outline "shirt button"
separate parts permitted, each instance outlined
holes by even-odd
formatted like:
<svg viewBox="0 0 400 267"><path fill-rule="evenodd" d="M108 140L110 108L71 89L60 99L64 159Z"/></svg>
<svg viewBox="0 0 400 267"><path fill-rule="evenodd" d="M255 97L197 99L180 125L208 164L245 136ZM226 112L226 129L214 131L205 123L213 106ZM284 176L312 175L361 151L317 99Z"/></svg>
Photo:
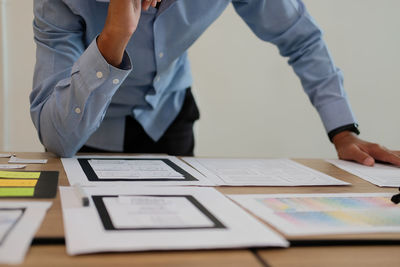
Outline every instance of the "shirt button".
<svg viewBox="0 0 400 267"><path fill-rule="evenodd" d="M78 107L76 108L75 109L75 113L80 114L81 113L81 109Z"/></svg>
<svg viewBox="0 0 400 267"><path fill-rule="evenodd" d="M113 84L116 84L114 85L119 84L120 80L118 79L115 79L113 80Z"/></svg>
<svg viewBox="0 0 400 267"><path fill-rule="evenodd" d="M162 51L160 54L159 52L159 58L163 58L164 54Z"/></svg>
<svg viewBox="0 0 400 267"><path fill-rule="evenodd" d="M160 78L159 76L156 76L155 82L159 82Z"/></svg>
<svg viewBox="0 0 400 267"><path fill-rule="evenodd" d="M103 73L100 71L99 70L96 74L97 78L101 79L102 77L103 79Z"/></svg>

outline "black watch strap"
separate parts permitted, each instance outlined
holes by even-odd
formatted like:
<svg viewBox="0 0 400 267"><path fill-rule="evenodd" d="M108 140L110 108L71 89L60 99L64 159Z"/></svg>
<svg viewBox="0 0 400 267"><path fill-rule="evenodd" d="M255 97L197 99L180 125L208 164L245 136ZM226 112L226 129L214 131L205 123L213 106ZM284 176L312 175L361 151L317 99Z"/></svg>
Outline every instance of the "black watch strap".
<svg viewBox="0 0 400 267"><path fill-rule="evenodd" d="M358 136L360 133L360 132L358 128L358 124L354 123L346 125L334 129L328 133L328 136L331 142L332 142L334 136L339 133L345 131L350 131L356 133Z"/></svg>

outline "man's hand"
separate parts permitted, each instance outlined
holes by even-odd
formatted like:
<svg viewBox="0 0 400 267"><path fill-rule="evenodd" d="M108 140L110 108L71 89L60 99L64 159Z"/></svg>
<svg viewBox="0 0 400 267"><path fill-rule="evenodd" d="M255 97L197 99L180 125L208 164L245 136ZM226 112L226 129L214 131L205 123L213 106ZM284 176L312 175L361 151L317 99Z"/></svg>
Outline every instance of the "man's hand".
<svg viewBox="0 0 400 267"><path fill-rule="evenodd" d="M101 53L108 63L116 67L120 65L122 61L125 49L131 37L136 30L139 20L142 8L146 10L151 6L155 7L157 3L162 0L110 0L107 18L103 29L97 40L98 47Z"/></svg>
<svg viewBox="0 0 400 267"><path fill-rule="evenodd" d="M334 144L340 159L348 160L352 160L367 166L373 166L376 160L393 164L394 165L400 166L400 151L392 151L380 145L364 141L360 139L353 133L349 131L344 131L334 136L332 140Z"/></svg>

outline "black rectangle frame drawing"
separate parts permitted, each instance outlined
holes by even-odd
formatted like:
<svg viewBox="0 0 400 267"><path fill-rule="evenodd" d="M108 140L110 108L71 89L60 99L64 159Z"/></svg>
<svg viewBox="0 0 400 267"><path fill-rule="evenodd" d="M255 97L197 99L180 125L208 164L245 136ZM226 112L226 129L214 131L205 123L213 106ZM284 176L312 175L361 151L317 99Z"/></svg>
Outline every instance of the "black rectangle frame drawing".
<svg viewBox="0 0 400 267"><path fill-rule="evenodd" d="M20 208L0 208L0 212L3 211L11 211L18 210L22 211L22 212L17 219L13 224L7 231L3 237L3 238L0 239L0 247L1 247L3 243L7 238L11 232L13 228L17 225L24 215L26 210L25 206Z"/></svg>
<svg viewBox="0 0 400 267"><path fill-rule="evenodd" d="M56 198L57 191L59 172L57 171L23 171L26 172L40 172L40 175L38 179L26 178L13 178L13 180L38 180L34 188L34 196L0 196L0 200L2 198ZM21 186L2 186L2 188L21 188ZM8 178L0 178L0 180Z"/></svg>
<svg viewBox="0 0 400 267"><path fill-rule="evenodd" d="M190 174L174 163L170 160L165 158L77 158L80 165L88 180L89 181L94 182L125 181L139 182L146 181L162 181L160 182L167 181L198 181L198 179L194 177ZM136 161L144 160L157 160L162 161L177 172L183 175L184 179L174 178L153 178L149 179L133 178L106 179L99 179L99 178L93 169L90 165L89 160L93 160L91 159L98 160L138 160Z"/></svg>
<svg viewBox="0 0 400 267"><path fill-rule="evenodd" d="M93 195L92 198L102 223L105 230L118 231L124 231L131 230L129 231L142 230L190 230L213 229L227 229L227 227L219 220L199 202L196 198L191 195L125 195L128 196L134 196L157 197L179 197L186 198L190 202L204 215L215 224L213 226L189 227L174 227L154 228L150 227L132 228L116 228L113 224L111 218L103 201L104 198L116 198L120 196L116 195Z"/></svg>

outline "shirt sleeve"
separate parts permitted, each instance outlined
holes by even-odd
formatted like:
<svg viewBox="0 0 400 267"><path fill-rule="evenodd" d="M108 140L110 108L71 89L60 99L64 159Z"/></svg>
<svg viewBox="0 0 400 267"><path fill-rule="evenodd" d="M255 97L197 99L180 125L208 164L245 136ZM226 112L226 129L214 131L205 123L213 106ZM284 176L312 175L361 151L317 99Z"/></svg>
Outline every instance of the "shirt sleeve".
<svg viewBox="0 0 400 267"><path fill-rule="evenodd" d="M232 2L236 11L259 38L265 41L275 44L278 48L281 55L289 58L288 62L293 68L295 72L300 79L303 87L313 105L317 110L321 118L327 132L347 124L356 123L343 86L343 76L340 70L336 67L322 38L322 32L307 11L303 3L299 0L233 0Z"/></svg>
<svg viewBox="0 0 400 267"><path fill-rule="evenodd" d="M84 42L84 23L79 15L74 14L61 0L34 0L34 21L33 25L35 41L37 45L36 54L37 59L35 67L33 87L30 97L30 110L32 119L42 143L48 150L62 157L72 157L99 126L104 117L112 97L131 70L131 64L128 54L124 54L123 62L119 69L108 64L99 51L95 39L87 46Z"/></svg>

